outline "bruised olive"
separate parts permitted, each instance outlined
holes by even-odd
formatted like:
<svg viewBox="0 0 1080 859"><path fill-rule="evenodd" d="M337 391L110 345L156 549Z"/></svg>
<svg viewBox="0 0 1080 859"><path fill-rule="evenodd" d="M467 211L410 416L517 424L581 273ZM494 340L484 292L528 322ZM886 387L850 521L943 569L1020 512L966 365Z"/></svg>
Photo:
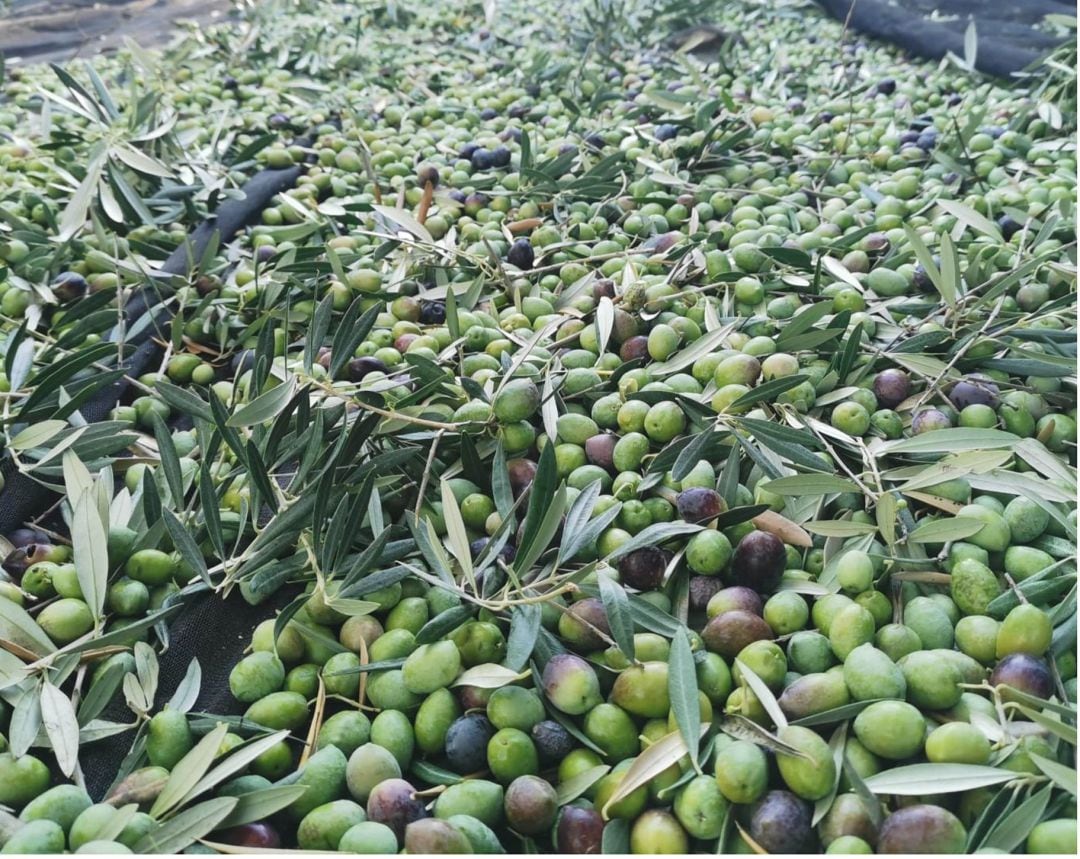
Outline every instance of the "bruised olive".
<svg viewBox="0 0 1080 859"><path fill-rule="evenodd" d="M815 841L812 826L812 806L789 791L775 790L767 793L752 808L749 833L752 839L769 853L809 853L815 850Z"/></svg>
<svg viewBox="0 0 1080 859"><path fill-rule="evenodd" d="M669 560L668 554L660 549L652 547L647 547L630 552L623 556L618 562L619 577L623 584L638 590L651 590L660 586Z"/></svg>
<svg viewBox="0 0 1080 859"><path fill-rule="evenodd" d="M603 647L611 632L604 604L600 599L589 597L573 603L560 619L558 626L560 637L574 647L584 650L593 650Z"/></svg>

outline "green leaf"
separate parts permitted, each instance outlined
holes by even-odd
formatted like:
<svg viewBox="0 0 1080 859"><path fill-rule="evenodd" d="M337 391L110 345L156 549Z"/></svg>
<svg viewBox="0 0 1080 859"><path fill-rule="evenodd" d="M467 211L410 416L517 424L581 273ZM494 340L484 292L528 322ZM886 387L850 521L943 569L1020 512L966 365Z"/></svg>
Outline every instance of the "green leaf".
<svg viewBox="0 0 1080 859"><path fill-rule="evenodd" d="M671 470L673 478L678 481L685 478L702 458L703 453L714 437L714 433L710 431L703 431L694 435L689 443L682 448Z"/></svg>
<svg viewBox="0 0 1080 859"><path fill-rule="evenodd" d="M152 413L153 417L153 430L157 446L160 464L164 473L173 505L182 508L184 495L181 468L179 460L172 437L163 420L156 413Z"/></svg>
<svg viewBox="0 0 1080 859"><path fill-rule="evenodd" d="M658 545L675 538L698 532L704 528L700 525L682 522L669 522L667 523L655 523L647 527L610 553L605 559L610 564L622 557L639 548L648 547Z"/></svg>
<svg viewBox="0 0 1080 859"><path fill-rule="evenodd" d="M695 662L687 633L683 630L672 638L669 660L668 687L669 696L676 723L690 753L691 761L697 772L701 771L698 755L699 738L701 734L701 720Z"/></svg>
<svg viewBox="0 0 1080 859"><path fill-rule="evenodd" d="M208 772L184 795L178 804L183 805L224 782L233 776L243 771L259 756L283 741L289 736L288 730L281 730L249 741L234 750L220 763Z"/></svg>
<svg viewBox="0 0 1080 859"><path fill-rule="evenodd" d="M867 786L873 793L906 796L919 796L948 793L963 792L1006 782L1018 777L1017 773L988 766L948 763L929 763L902 766L871 775L864 780Z"/></svg>
<svg viewBox="0 0 1080 859"><path fill-rule="evenodd" d="M239 803L236 797L222 797L203 802L189 808L152 830L133 846L134 853L177 854L196 841L218 828Z"/></svg>
<svg viewBox="0 0 1080 859"><path fill-rule="evenodd" d="M66 421L58 420L45 420L31 425L17 434L11 439L9 447L16 451L30 450L44 445L62 431L68 429L70 425Z"/></svg>
<svg viewBox="0 0 1080 859"><path fill-rule="evenodd" d="M449 482L444 477L441 481L441 495L443 506L443 513L451 552L454 556L462 570L466 579L475 586L473 567L469 541L457 501Z"/></svg>
<svg viewBox="0 0 1080 859"><path fill-rule="evenodd" d="M540 606L535 604L523 604L514 607L511 611L511 620L504 663L509 669L520 672L528 663L532 655L540 631L542 611Z"/></svg>
<svg viewBox="0 0 1080 859"><path fill-rule="evenodd" d="M475 611L469 605L458 605L444 611L424 624L416 634L415 641L418 645L431 643L437 641L470 619Z"/></svg>
<svg viewBox="0 0 1080 859"><path fill-rule="evenodd" d="M649 368L650 374L655 378L672 374L695 362L700 358L716 350L722 343L736 328L736 323L731 324L714 330L703 335L683 349L665 361L651 364Z"/></svg>
<svg viewBox="0 0 1080 859"><path fill-rule="evenodd" d="M200 692L202 675L201 666L197 658L193 658L189 664L184 677L178 685L166 706L166 707L186 714L194 705Z"/></svg>
<svg viewBox="0 0 1080 859"><path fill-rule="evenodd" d="M314 364L316 356L328 332L333 312L333 295L328 292L316 309L311 321L310 328L306 336L303 358L305 371L310 374Z"/></svg>
<svg viewBox="0 0 1080 859"><path fill-rule="evenodd" d="M734 664L739 670L742 682L757 698L778 729L788 727L788 722L773 693L764 682L750 669L736 657Z"/></svg>
<svg viewBox="0 0 1080 859"><path fill-rule="evenodd" d="M813 496L841 493L860 493L861 491L855 483L848 479L826 474L807 474L778 478L767 482L763 485L771 492L786 496Z"/></svg>
<svg viewBox="0 0 1080 859"><path fill-rule="evenodd" d="M493 663L485 663L468 669L458 676L451 685L455 687L462 686L470 686L486 689L496 689L516 682L530 675L529 669L522 672L516 672L504 666Z"/></svg>
<svg viewBox="0 0 1080 859"><path fill-rule="evenodd" d="M550 546L555 534L558 530L566 508L567 490L565 484L561 484L556 492L541 521L540 526L529 542L523 538L513 562L513 569L523 576Z"/></svg>
<svg viewBox="0 0 1080 859"><path fill-rule="evenodd" d="M902 226L909 243L912 247L918 261L925 270L931 281L943 299L950 307L955 306L956 298L955 294L948 295L948 288L945 284L942 275L934 261L933 256L919 235L906 221Z"/></svg>
<svg viewBox="0 0 1080 859"><path fill-rule="evenodd" d="M848 723L843 721L834 731L829 740L829 746L834 761L835 773L831 788L828 794L818 800L815 804L812 825L817 826L829 811L835 799L841 778L843 763L845 758Z"/></svg>
<svg viewBox="0 0 1080 859"><path fill-rule="evenodd" d="M599 764L559 783L556 793L558 806L562 806L568 804L582 795L598 781L611 770L611 765Z"/></svg>
<svg viewBox="0 0 1080 859"><path fill-rule="evenodd" d="M297 386L296 377L292 375L287 382L281 383L260 395L229 417L225 424L230 427L248 427L264 423L272 419L284 409L294 394Z"/></svg>
<svg viewBox="0 0 1080 859"><path fill-rule="evenodd" d="M74 499L71 526L73 557L78 581L85 601L95 620L100 619L104 610L108 583L109 567L108 558L107 523L102 520L92 487L75 494L69 488L69 497Z"/></svg>
<svg viewBox="0 0 1080 859"><path fill-rule="evenodd" d="M339 324L331 346L331 361L329 371L329 378L335 378L353 356L356 349L373 327L381 309L380 305L376 303L361 314L362 308L368 299L364 296L358 296L346 311Z"/></svg>
<svg viewBox="0 0 1080 859"><path fill-rule="evenodd" d="M933 520L923 523L907 536L907 543L942 543L960 540L972 535L981 530L985 523L980 520L969 517L955 517L947 519Z"/></svg>
<svg viewBox="0 0 1080 859"><path fill-rule="evenodd" d="M9 599L0 599L0 639L5 639L40 656L44 656L55 651L55 646L25 609Z"/></svg>
<svg viewBox="0 0 1080 859"><path fill-rule="evenodd" d="M615 804L641 787L647 785L668 768L678 763L688 752L688 745L678 730L666 735L642 751L627 770L619 784L600 810L605 819L608 819L608 810Z"/></svg>
<svg viewBox="0 0 1080 859"><path fill-rule="evenodd" d="M822 536L843 538L874 533L878 530L876 526L868 523L856 522L844 520L836 520L834 521L819 521L806 523L802 526L809 532Z"/></svg>
<svg viewBox="0 0 1080 859"><path fill-rule="evenodd" d="M276 785L240 795L234 808L219 824L220 828L231 827L267 819L277 812L290 806L307 791L307 785L298 784L294 785Z"/></svg>
<svg viewBox="0 0 1080 859"><path fill-rule="evenodd" d="M998 850L1004 853L1010 853L1022 844L1036 824L1040 822L1050 800L1053 788L1050 784L1035 793L1003 817L988 834L978 847L983 850L988 848ZM1073 792L1075 792L1075 772L1073 778Z"/></svg>
<svg viewBox="0 0 1080 859"><path fill-rule="evenodd" d="M184 562L193 569L207 586L213 586L203 555L190 531L184 526L172 511L166 508L162 510L162 520L176 548Z"/></svg>
<svg viewBox="0 0 1080 859"><path fill-rule="evenodd" d="M732 403L732 408L740 408L752 406L760 402L773 402L780 394L797 386L807 380L807 376L798 374L778 378L762 383L741 396Z"/></svg>
<svg viewBox="0 0 1080 859"><path fill-rule="evenodd" d="M626 658L632 661L635 659L634 628L627 594L621 585L608 576L599 576L598 581L600 596L613 639Z"/></svg>
<svg viewBox="0 0 1080 859"><path fill-rule="evenodd" d="M1032 760L1044 775L1051 779L1053 783L1075 797L1077 793L1077 771L1056 761L1031 752L1030 756Z"/></svg>
<svg viewBox="0 0 1080 859"><path fill-rule="evenodd" d="M1021 440L1015 435L1001 430L957 427L931 431L920 435L884 443L881 447L882 453L893 454L899 453L912 454L942 454L963 451L1013 447Z"/></svg>
<svg viewBox="0 0 1080 859"><path fill-rule="evenodd" d="M41 718L59 768L64 775L71 777L78 766L79 740L79 724L71 700L46 678L41 685Z"/></svg>
<svg viewBox="0 0 1080 859"><path fill-rule="evenodd" d="M970 207L956 200L938 199L935 204L949 214L955 217L966 226L988 237L1001 241L1002 237L999 227L994 223Z"/></svg>
<svg viewBox="0 0 1080 859"><path fill-rule="evenodd" d="M162 819L167 813L181 804L185 798L206 774L217 756L223 739L228 730L228 726L222 723L201 739L173 768L167 781L148 812L157 819Z"/></svg>

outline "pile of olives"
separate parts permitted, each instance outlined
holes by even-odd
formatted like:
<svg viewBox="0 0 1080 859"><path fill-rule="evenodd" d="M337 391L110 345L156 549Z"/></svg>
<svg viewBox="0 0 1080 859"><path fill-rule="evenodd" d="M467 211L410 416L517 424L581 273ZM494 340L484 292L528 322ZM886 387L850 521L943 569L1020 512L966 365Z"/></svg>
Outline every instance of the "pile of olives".
<svg viewBox="0 0 1080 859"><path fill-rule="evenodd" d="M588 33L588 11L546 1L463 8L451 3L255 5L245 19L181 39L155 62L138 51L95 60L96 78L16 65L0 89L0 455L68 496L1 543L0 852L225 852L256 848L378 853L1075 852L1076 590L1075 133L1034 90L901 59L893 48L864 42L816 12L724 3L713 23L744 38L692 53L618 19L605 34ZM245 598L265 619L253 630L236 630L223 603L220 637L251 639L229 674L230 705L210 714L158 697L149 662L179 604L205 590ZM84 426L76 406L115 365L118 313L132 296L152 293L172 318L154 337L158 356L99 425ZM232 240L212 245L187 276L148 276L225 197L255 173L296 166L301 175ZM107 796L90 796L58 737L85 743L119 735L132 739ZM95 193L78 193L104 136L115 147ZM127 129L108 103L134 87ZM100 719L109 702L133 711L131 724ZM40 712L53 695L72 701L68 717Z"/></svg>

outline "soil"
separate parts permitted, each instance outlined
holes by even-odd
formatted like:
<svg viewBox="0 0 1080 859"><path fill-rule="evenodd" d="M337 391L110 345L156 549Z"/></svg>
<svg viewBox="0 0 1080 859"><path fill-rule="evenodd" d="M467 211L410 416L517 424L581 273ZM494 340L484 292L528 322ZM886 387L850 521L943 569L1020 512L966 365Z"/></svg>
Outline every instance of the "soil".
<svg viewBox="0 0 1080 859"><path fill-rule="evenodd" d="M179 20L194 20L204 23L222 19L229 12L230 0L7 0L0 0L0 50L7 62L61 62L87 57L120 46L126 36L146 48L158 47L169 41Z"/></svg>

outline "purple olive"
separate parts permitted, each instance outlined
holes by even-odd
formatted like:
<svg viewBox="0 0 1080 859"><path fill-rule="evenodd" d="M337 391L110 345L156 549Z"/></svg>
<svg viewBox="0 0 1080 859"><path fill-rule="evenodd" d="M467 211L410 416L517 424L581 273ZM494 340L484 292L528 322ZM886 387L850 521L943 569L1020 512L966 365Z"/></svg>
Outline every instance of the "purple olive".
<svg viewBox="0 0 1080 859"><path fill-rule="evenodd" d="M642 334L629 337L620 348L620 357L623 361L627 361L648 358L648 338Z"/></svg>
<svg viewBox="0 0 1080 859"><path fill-rule="evenodd" d="M911 389L909 376L903 370L891 368L878 373L873 382L873 391L881 408L894 409L908 397Z"/></svg>
<svg viewBox="0 0 1080 859"><path fill-rule="evenodd" d="M607 470L613 469L613 452L619 437L613 433L600 433L587 439L584 446L587 459L591 463Z"/></svg>
<svg viewBox="0 0 1080 859"><path fill-rule="evenodd" d="M732 577L738 584L752 588L760 593L769 593L776 589L786 567L787 555L783 542L777 536L765 531L752 531L740 540L734 551L731 565Z"/></svg>
<svg viewBox="0 0 1080 859"><path fill-rule="evenodd" d="M380 360L373 357L361 357L350 360L347 367L349 381L356 383L361 381L369 374L375 372L385 373L388 367Z"/></svg>
<svg viewBox="0 0 1080 859"><path fill-rule="evenodd" d="M568 805L563 807L556 826L556 847L559 852L565 854L600 854L602 838L605 822L600 813L594 809Z"/></svg>
<svg viewBox="0 0 1080 859"><path fill-rule="evenodd" d="M750 643L760 640L772 640L774 633L762 617L742 610L731 610L712 618L702 632L702 638L708 650L729 659L733 659Z"/></svg>
<svg viewBox="0 0 1080 859"><path fill-rule="evenodd" d="M684 521L692 523L702 523L713 520L726 510L726 505L719 493L712 489L701 487L692 487L679 493L677 500L677 510L679 515Z"/></svg>
<svg viewBox="0 0 1080 859"><path fill-rule="evenodd" d="M1053 677L1045 661L1029 654L1021 653L1014 653L1003 658L994 669L990 678L990 683L995 686L1004 685L1039 698L1048 699L1054 694L1054 684Z"/></svg>
<svg viewBox="0 0 1080 859"><path fill-rule="evenodd" d="M533 267L535 255L534 250L528 238L518 238L513 243L508 250L506 259L508 263L523 271L531 269Z"/></svg>
<svg viewBox="0 0 1080 859"><path fill-rule="evenodd" d="M956 382L948 392L948 398L957 410L962 410L970 405L985 405L993 408L997 407L999 399L999 390L996 384L987 377L979 375L972 375L964 379Z"/></svg>

